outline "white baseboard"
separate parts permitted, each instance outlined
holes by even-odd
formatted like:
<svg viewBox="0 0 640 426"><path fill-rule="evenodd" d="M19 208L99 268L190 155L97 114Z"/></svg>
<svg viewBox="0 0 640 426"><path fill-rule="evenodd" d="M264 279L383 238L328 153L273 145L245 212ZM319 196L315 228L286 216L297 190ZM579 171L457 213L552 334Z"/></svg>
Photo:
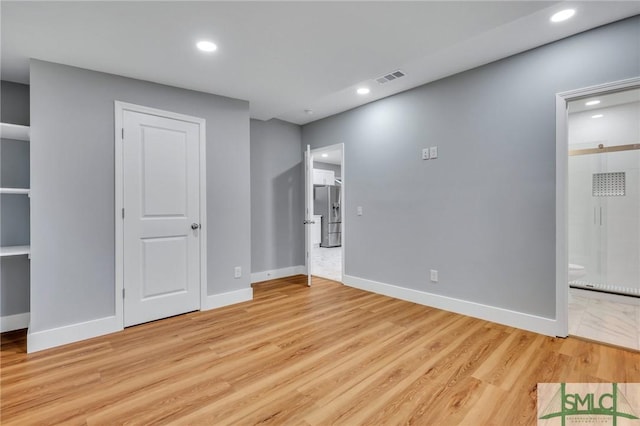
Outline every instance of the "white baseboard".
<svg viewBox="0 0 640 426"><path fill-rule="evenodd" d="M30 312L24 313L4 316L0 317L0 332L4 332L22 329L28 328L29 324L30 316Z"/></svg>
<svg viewBox="0 0 640 426"><path fill-rule="evenodd" d="M251 283L253 283L275 279L287 277L302 274L306 274L306 265L298 265L295 266L273 270L271 270L253 273L251 275Z"/></svg>
<svg viewBox="0 0 640 426"><path fill-rule="evenodd" d="M27 352L30 353L107 334L123 330L121 321L117 320L116 316L103 318L42 331L34 332L29 331L27 335ZM202 310L207 310L251 300L253 299L253 288L247 288L240 290L207 296ZM3 328L5 323L5 317L3 317L2 322ZM26 323L28 325L28 313Z"/></svg>
<svg viewBox="0 0 640 426"><path fill-rule="evenodd" d="M208 295L201 309L203 311L217 308L252 300L253 298L253 288L247 288L220 294Z"/></svg>
<svg viewBox="0 0 640 426"><path fill-rule="evenodd" d="M29 331L27 335L27 352L32 353L38 351L103 335L123 330L122 323L115 316L107 317L52 329L34 332Z"/></svg>
<svg viewBox="0 0 640 426"><path fill-rule="evenodd" d="M356 288L436 308L493 322L550 336L556 336L559 328L556 320L482 304L401 287L369 280L357 277L345 275L343 279L343 284Z"/></svg>

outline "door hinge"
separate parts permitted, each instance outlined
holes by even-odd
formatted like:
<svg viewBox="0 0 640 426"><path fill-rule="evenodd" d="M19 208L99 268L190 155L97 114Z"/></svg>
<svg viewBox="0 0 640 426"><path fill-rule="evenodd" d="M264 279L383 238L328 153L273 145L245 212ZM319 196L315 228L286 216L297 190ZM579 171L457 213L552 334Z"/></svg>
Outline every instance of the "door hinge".
<svg viewBox="0 0 640 426"><path fill-rule="evenodd" d="M123 141L124 139L124 128L121 128L121 137Z"/></svg>
<svg viewBox="0 0 640 426"><path fill-rule="evenodd" d="M122 291L122 297L124 300L125 296L125 288L123 288Z"/></svg>
<svg viewBox="0 0 640 426"><path fill-rule="evenodd" d="M125 210L126 209L122 208L122 219L126 218L125 217Z"/></svg>

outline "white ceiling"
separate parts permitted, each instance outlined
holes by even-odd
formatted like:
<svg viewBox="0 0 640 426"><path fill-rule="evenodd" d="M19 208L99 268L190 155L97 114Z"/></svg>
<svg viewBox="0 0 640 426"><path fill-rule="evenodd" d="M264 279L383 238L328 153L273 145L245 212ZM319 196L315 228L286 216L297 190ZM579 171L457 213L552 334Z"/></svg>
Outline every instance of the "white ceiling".
<svg viewBox="0 0 640 426"><path fill-rule="evenodd" d="M112 1L41 2L4 0L0 3L1 21L1 75L3 79L28 83L28 58L36 58L250 101L252 117L264 120L278 118L298 124L304 124L482 64L598 26L640 13L640 1L589 1L581 2L506 1L486 2L431 1L279 2L260 1L256 2ZM552 13L571 6L578 11L573 19L557 25L548 21ZM208 38L219 45L218 52L204 55L195 48L195 41ZM374 78L398 69L408 74L400 80L379 85ZM370 95L358 96L354 90L361 85L367 85L372 88Z"/></svg>

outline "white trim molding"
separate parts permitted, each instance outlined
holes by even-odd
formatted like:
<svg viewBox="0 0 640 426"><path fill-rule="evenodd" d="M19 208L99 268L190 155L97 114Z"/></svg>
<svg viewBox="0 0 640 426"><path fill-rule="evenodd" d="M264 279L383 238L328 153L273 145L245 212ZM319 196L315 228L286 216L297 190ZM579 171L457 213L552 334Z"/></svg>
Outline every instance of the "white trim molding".
<svg viewBox="0 0 640 426"><path fill-rule="evenodd" d="M542 334L550 336L556 336L557 325L556 320L482 304L397 286L352 276L345 275L343 281L345 285L367 291L380 294L407 301L489 321Z"/></svg>
<svg viewBox="0 0 640 426"><path fill-rule="evenodd" d="M28 328L30 319L30 312L4 316L0 317L0 332L4 332L22 329Z"/></svg>
<svg viewBox="0 0 640 426"><path fill-rule="evenodd" d="M567 107L569 102L583 98L626 90L632 88L640 87L640 77L639 77L563 92L556 94L556 224L556 315L557 328L555 335L563 337L568 336L568 296L569 292L568 277L568 265L569 261L568 250L568 118Z"/></svg>
<svg viewBox="0 0 640 426"><path fill-rule="evenodd" d="M39 351L104 335L124 330L123 329L121 319L116 316L111 316L103 318L89 321L36 332L29 331L27 335L27 352L30 353ZM235 291L207 296L201 310L203 311L252 300L253 298L253 288L248 288Z"/></svg>
<svg viewBox="0 0 640 426"><path fill-rule="evenodd" d="M284 268L259 272L251 273L251 283L255 283L269 280L283 278L296 275L306 275L306 265L298 265L295 266Z"/></svg>
<svg viewBox="0 0 640 426"><path fill-rule="evenodd" d="M239 290L218 294L208 295L201 309L202 311L209 310L239 303L253 300L253 288L247 288Z"/></svg>
<svg viewBox="0 0 640 426"><path fill-rule="evenodd" d="M115 332L122 331L121 320L115 316L112 316L75 324L36 332L29 331L27 335L27 352L31 353L63 345L88 339Z"/></svg>

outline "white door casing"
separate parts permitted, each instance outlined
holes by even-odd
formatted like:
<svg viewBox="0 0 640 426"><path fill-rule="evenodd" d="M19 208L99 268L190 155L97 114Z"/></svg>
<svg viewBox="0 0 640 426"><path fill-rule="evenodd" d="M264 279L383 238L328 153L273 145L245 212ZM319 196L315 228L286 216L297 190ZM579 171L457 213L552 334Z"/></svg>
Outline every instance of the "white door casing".
<svg viewBox="0 0 640 426"><path fill-rule="evenodd" d="M556 335L562 337L568 336L568 300L569 296L568 273L568 263L569 259L568 252L568 116L567 107L569 102L579 99L640 87L640 77L628 79L564 92L556 93L556 227Z"/></svg>
<svg viewBox="0 0 640 426"><path fill-rule="evenodd" d="M118 278L121 278L122 297L119 311L124 327L200 309L202 294L206 295L206 236L204 224L206 202L203 189L204 177L204 120L128 104L116 103L116 124L121 126L120 132L116 127L116 140L120 135L120 153L116 148L116 163L121 160L116 172L116 200L121 201L121 216L116 218L116 243L116 302L118 299Z"/></svg>

